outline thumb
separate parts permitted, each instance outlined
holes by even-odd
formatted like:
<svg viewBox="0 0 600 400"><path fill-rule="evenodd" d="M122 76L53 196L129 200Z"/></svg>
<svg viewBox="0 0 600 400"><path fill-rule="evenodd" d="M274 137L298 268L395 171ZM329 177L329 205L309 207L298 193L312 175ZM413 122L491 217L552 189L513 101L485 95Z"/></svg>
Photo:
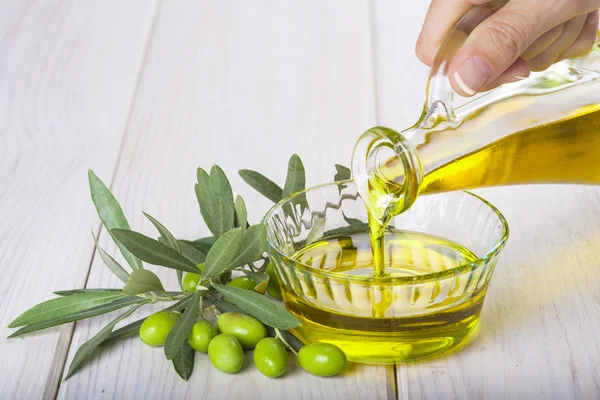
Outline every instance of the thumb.
<svg viewBox="0 0 600 400"><path fill-rule="evenodd" d="M522 74L514 67L510 69L517 75L527 76L529 71L526 63L522 62L515 63L527 48L541 35L560 23L556 10L549 10L545 3L554 3L543 1L523 2L511 1L476 27L454 58L449 68L450 81L455 91L464 96L471 96L482 89L497 78L513 64L523 69ZM564 14L565 20L569 18Z"/></svg>

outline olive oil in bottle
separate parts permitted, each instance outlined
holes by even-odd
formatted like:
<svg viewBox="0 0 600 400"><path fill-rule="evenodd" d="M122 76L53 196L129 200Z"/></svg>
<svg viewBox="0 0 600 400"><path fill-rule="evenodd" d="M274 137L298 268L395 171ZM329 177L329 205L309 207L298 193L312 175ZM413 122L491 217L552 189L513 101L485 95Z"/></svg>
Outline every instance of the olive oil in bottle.
<svg viewBox="0 0 600 400"><path fill-rule="evenodd" d="M392 218L410 207L418 196L493 186L547 183L582 184L600 184L600 73L600 50L597 46L584 60L568 60L554 66L549 70L517 83L507 85L453 110L450 103L435 101L415 126L400 133L383 127L372 128L360 137L355 147L352 164L353 176L358 189L369 211L376 276L385 276L386 272L379 263L383 230Z"/></svg>

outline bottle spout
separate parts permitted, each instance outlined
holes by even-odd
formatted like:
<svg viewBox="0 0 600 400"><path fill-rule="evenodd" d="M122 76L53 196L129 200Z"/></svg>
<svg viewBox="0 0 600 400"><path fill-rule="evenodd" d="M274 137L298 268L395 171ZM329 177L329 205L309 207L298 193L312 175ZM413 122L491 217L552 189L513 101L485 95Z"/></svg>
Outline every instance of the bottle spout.
<svg viewBox="0 0 600 400"><path fill-rule="evenodd" d="M406 210L416 201L422 179L422 168L418 155L408 140L399 133L391 129L383 127L374 127L365 132L358 140L354 148L352 159L352 174L356 187L370 214L374 218L383 226L387 225L393 217Z"/></svg>
<svg viewBox="0 0 600 400"><path fill-rule="evenodd" d="M460 125L461 121L454 112L453 104L451 102L447 102L440 100L435 100L423 114L422 118L419 121L414 127L416 129L432 129L438 127L442 124L447 128L455 127Z"/></svg>

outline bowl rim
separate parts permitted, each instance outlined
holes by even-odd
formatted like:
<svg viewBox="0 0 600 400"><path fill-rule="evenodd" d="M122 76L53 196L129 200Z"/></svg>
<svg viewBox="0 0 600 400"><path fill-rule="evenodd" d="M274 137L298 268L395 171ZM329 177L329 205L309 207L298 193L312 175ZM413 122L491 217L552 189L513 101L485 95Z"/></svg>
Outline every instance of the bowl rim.
<svg viewBox="0 0 600 400"><path fill-rule="evenodd" d="M422 282L437 280L461 274L467 270L476 268L483 263L487 262L500 253L507 241L510 234L510 230L506 219L499 209L482 197L466 190L442 193L448 195L467 195L472 197L484 204L495 213L499 219L502 226L502 235L486 253L480 257L468 263L461 264L451 269L420 275L401 277L384 277L352 276L347 274L317 269L296 260L284 254L275 246L270 241L268 231L267 234L267 247L284 259L292 261L292 268L306 272L324 278L332 278L341 279L363 283L390 283L394 284ZM284 204L301 195L307 192L323 188L329 186L339 186L345 184L355 184L351 178L346 180L336 181L310 187L295 193L281 200L271 207L265 214L261 221L266 225L269 217Z"/></svg>

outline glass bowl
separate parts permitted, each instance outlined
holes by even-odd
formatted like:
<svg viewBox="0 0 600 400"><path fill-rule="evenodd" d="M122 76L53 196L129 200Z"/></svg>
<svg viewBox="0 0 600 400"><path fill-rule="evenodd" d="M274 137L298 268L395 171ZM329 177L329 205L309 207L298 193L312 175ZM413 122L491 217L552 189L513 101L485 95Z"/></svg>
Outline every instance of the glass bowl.
<svg viewBox="0 0 600 400"><path fill-rule="evenodd" d="M390 266L391 276L372 278L366 209L352 180L321 185L295 194L281 201L268 212L264 219L268 232L268 251L281 286L285 307L300 319L302 325L292 332L305 343L330 342L341 348L350 360L363 363L394 363L419 359L436 355L451 349L464 340L477 324L489 282L501 251L508 237L508 226L502 214L488 202L470 192L453 192L420 197L412 207L392 220L386 235L385 263Z"/></svg>

